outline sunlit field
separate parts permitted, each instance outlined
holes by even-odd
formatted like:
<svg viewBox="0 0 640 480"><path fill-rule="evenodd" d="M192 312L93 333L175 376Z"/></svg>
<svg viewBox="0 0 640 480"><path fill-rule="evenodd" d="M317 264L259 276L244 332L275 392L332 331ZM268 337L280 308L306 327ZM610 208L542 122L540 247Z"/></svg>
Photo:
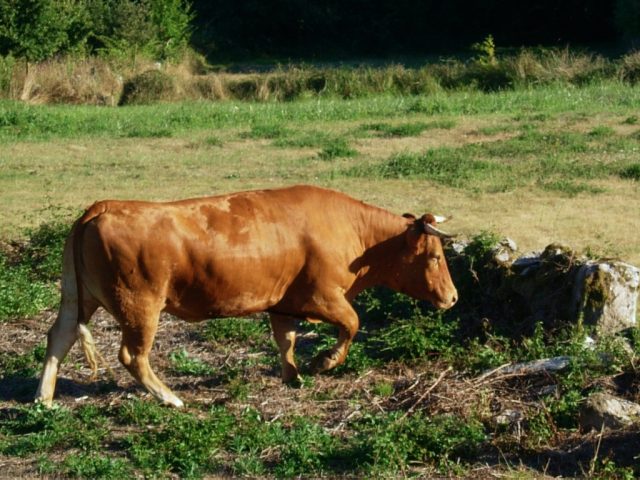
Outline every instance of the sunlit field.
<svg viewBox="0 0 640 480"><path fill-rule="evenodd" d="M411 96L373 94L354 99L315 97L282 102L193 102L120 107L34 106L8 101L0 102L0 370L0 464L13 476L74 476L90 478L241 476L294 477L444 476L541 478L545 473L568 476L613 472L610 479L639 476L635 430L605 437L599 458L594 437L577 431L578 410L587 394L617 375L627 375L637 392L637 356L640 351L640 334L632 332L632 354L604 341L599 351L584 351L582 326L571 326L549 333L535 327L525 338L512 339L486 325L478 336L462 336L465 322L482 322L454 309L444 316L401 297L376 292L358 301L363 327L345 365L329 375L307 376L300 390L280 384L278 355L264 317L188 324L166 317L162 322L152 359L157 370L188 404L183 413L160 406L138 387L116 359L119 334L112 319L101 310L93 323L94 337L116 377L101 369L98 382L89 382L90 372L77 346L62 367L56 409L49 411L30 405L44 351L45 333L55 316L61 242L72 221L92 202L103 199L167 200L305 183L332 188L400 214L431 212L452 217L444 228L487 248L486 238L511 237L523 253L559 242L591 257L612 257L640 265L640 88L612 81L581 86L551 85L487 93L472 89ZM543 395L525 379L478 376L504 363L563 354L575 356L570 370L545 379L556 389ZM303 364L331 342L334 332L327 326L300 325L299 355ZM520 405L526 415L516 429L492 421L496 407ZM616 360L603 366L600 354L610 355Z"/></svg>

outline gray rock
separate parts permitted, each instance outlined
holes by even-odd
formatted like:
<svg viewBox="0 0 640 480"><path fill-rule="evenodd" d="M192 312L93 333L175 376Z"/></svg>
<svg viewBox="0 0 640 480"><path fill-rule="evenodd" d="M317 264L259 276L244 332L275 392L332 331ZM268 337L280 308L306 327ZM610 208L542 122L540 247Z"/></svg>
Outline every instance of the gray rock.
<svg viewBox="0 0 640 480"><path fill-rule="evenodd" d="M582 317L585 324L590 325L595 325L598 334L613 334L630 327L635 327L637 323L636 315L639 289L640 285L640 269L636 267L620 261L588 261L578 269L574 283L573 300L577 306L577 318Z"/></svg>
<svg viewBox="0 0 640 480"><path fill-rule="evenodd" d="M583 431L594 429L599 431L602 427L616 429L640 422L640 405L636 403L605 393L600 392L592 395L588 398L582 408L580 416L580 426Z"/></svg>
<svg viewBox="0 0 640 480"><path fill-rule="evenodd" d="M510 265L514 261L517 250L517 245L515 241L509 238L503 238L492 250L493 258L498 264L505 265Z"/></svg>
<svg viewBox="0 0 640 480"><path fill-rule="evenodd" d="M571 357L565 356L556 357L545 359L541 359L528 362L514 364L504 367L500 372L504 374L523 374L521 375L535 374L543 372L553 372L562 370L568 367L571 361Z"/></svg>
<svg viewBox="0 0 640 480"><path fill-rule="evenodd" d="M509 425L514 424L521 421L525 417L521 411L512 409L506 409L494 417L494 420L497 425Z"/></svg>

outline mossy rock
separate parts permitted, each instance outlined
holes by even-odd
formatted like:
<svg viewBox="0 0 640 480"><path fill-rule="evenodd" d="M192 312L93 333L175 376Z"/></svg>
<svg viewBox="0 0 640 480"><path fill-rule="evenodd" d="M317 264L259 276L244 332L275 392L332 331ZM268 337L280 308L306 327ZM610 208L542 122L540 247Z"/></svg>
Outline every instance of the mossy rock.
<svg viewBox="0 0 640 480"><path fill-rule="evenodd" d="M164 101L169 101L176 100L177 94L177 85L175 79L168 74L160 70L149 70L127 80L123 86L123 91L118 105L130 105L149 104Z"/></svg>

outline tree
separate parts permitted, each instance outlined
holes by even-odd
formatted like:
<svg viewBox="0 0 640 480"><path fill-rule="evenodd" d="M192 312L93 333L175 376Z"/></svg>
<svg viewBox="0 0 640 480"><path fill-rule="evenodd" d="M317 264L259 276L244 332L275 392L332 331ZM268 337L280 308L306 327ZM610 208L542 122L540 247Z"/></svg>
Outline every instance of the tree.
<svg viewBox="0 0 640 480"><path fill-rule="evenodd" d="M9 54L26 59L29 62L41 61L60 52L84 49L89 31L90 21L84 2L80 0L0 0L0 53L5 55Z"/></svg>

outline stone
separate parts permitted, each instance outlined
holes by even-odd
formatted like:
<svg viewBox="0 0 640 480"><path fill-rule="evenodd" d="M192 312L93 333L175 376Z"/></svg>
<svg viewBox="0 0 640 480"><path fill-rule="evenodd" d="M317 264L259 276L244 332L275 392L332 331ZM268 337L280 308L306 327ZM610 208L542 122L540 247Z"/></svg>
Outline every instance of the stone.
<svg viewBox="0 0 640 480"><path fill-rule="evenodd" d="M494 417L494 420L497 425L501 425L505 426L514 424L523 420L524 416L521 411L513 409L506 409Z"/></svg>
<svg viewBox="0 0 640 480"><path fill-rule="evenodd" d="M593 429L600 431L603 427L613 429L618 429L640 422L640 405L636 403L602 392L598 392L590 396L585 402L582 408L580 416L580 426L583 431L587 431Z"/></svg>
<svg viewBox="0 0 640 480"><path fill-rule="evenodd" d="M509 238L503 238L492 250L493 260L499 265L507 266L513 263L517 249L517 245L515 241Z"/></svg>
<svg viewBox="0 0 640 480"><path fill-rule="evenodd" d="M616 261L589 261L580 266L576 274L576 279L574 283L573 300L577 308L577 318L582 318L585 325L595 325L597 334L613 334L630 327L635 327L637 323L636 315L638 304L638 295L640 284L640 269L627 263Z"/></svg>
<svg viewBox="0 0 640 480"><path fill-rule="evenodd" d="M568 367L571 361L571 357L565 356L560 356L551 358L535 360L530 362L518 363L506 366L500 370L500 373L507 374L536 374L546 372L553 372L562 370Z"/></svg>

